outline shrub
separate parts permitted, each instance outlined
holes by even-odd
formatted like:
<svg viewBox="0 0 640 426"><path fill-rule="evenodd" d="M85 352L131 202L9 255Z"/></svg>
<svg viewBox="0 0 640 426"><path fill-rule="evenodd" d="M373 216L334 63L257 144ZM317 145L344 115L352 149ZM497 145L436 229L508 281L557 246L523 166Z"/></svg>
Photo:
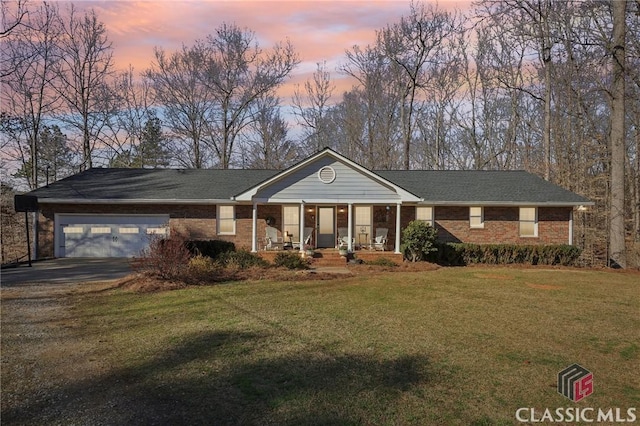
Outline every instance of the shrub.
<svg viewBox="0 0 640 426"><path fill-rule="evenodd" d="M465 243L438 243L438 252L429 256L430 260L442 265L457 266L473 264L517 264L575 266L582 251L578 247L567 245L526 245L504 244L488 244L484 245Z"/></svg>
<svg viewBox="0 0 640 426"><path fill-rule="evenodd" d="M300 257L300 255L296 252L288 252L284 251L277 254L274 259L274 265L280 267L284 267L290 269L308 269L308 261Z"/></svg>
<svg viewBox="0 0 640 426"><path fill-rule="evenodd" d="M259 267L265 267L269 265L269 263L257 255L245 250L223 252L218 256L217 260L223 267L244 269L256 266Z"/></svg>
<svg viewBox="0 0 640 426"><path fill-rule="evenodd" d="M189 251L186 247L186 240L180 233L174 233L168 238L161 238L156 236L152 238L148 247L142 251L140 257L135 259L132 264L134 269L140 272L148 273L166 280L180 279L185 273L191 256Z"/></svg>
<svg viewBox="0 0 640 426"><path fill-rule="evenodd" d="M424 260L427 260L428 254L437 250L436 245L437 232L436 229L422 221L411 221L403 231L401 249L405 258L413 262Z"/></svg>
<svg viewBox="0 0 640 426"><path fill-rule="evenodd" d="M364 262L368 265L374 265L388 267L396 267L399 265L390 259L383 257L381 257L374 260Z"/></svg>
<svg viewBox="0 0 640 426"><path fill-rule="evenodd" d="M216 259L223 253L235 251L235 247L234 243L222 240L195 240L187 242L187 247L193 256L200 255Z"/></svg>
<svg viewBox="0 0 640 426"><path fill-rule="evenodd" d="M188 275L190 279L197 282L210 281L218 275L218 271L219 265L211 258L206 256L198 255L190 259L188 265Z"/></svg>

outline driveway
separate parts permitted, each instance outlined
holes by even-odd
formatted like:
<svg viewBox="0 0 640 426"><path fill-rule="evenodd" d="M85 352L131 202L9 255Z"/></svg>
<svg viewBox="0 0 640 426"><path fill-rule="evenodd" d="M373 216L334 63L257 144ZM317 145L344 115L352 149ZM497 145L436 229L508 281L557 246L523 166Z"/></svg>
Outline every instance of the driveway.
<svg viewBox="0 0 640 426"><path fill-rule="evenodd" d="M0 273L0 279L2 287L8 287L26 283L44 282L57 283L72 283L111 280L131 274L130 259L124 258L64 258L32 262L32 267L22 265L16 268L3 269Z"/></svg>

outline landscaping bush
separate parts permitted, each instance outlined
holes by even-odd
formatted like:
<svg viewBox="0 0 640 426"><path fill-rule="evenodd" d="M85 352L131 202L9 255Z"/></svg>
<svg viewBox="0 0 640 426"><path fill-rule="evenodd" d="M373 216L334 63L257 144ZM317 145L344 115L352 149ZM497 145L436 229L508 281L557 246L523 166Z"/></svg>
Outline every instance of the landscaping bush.
<svg viewBox="0 0 640 426"><path fill-rule="evenodd" d="M429 260L442 265L455 266L460 266L472 264L490 264L494 265L503 264L557 265L566 266L575 266L581 253L580 249L574 246L566 245L526 245L504 244L488 244L484 245L465 243L438 243L437 252L430 255Z"/></svg>
<svg viewBox="0 0 640 426"><path fill-rule="evenodd" d="M274 265L280 267L284 267L290 269L308 269L308 261L300 257L300 255L296 252L290 252L284 251L277 254L274 259Z"/></svg>
<svg viewBox="0 0 640 426"><path fill-rule="evenodd" d="M365 262L365 264L370 265L382 266L387 267L395 267L399 266L399 265L390 259L385 257L381 257L374 260L370 260Z"/></svg>
<svg viewBox="0 0 640 426"><path fill-rule="evenodd" d="M195 240L187 242L187 247L193 256L200 255L216 259L223 253L235 251L235 245L234 243L222 240Z"/></svg>
<svg viewBox="0 0 640 426"><path fill-rule="evenodd" d="M201 255L197 255L189 260L188 267L188 276L191 281L202 282L212 281L219 273L220 265L214 261L211 257Z"/></svg>
<svg viewBox="0 0 640 426"><path fill-rule="evenodd" d="M427 224L423 221L411 221L403 231L402 236L402 241L401 250L405 258L413 262L426 260L429 254L437 250L436 245L437 232L435 228Z"/></svg>
<svg viewBox="0 0 640 426"><path fill-rule="evenodd" d="M132 263L134 270L145 273L151 274L165 280L181 279L186 272L191 255L186 246L186 241L184 237L178 233L174 233L168 238L153 237L147 249L142 250L140 257L134 259Z"/></svg>
<svg viewBox="0 0 640 426"><path fill-rule="evenodd" d="M237 251L222 252L217 259L220 265L230 268L246 269L252 267L265 267L269 266L269 263L257 255L245 250L241 250Z"/></svg>

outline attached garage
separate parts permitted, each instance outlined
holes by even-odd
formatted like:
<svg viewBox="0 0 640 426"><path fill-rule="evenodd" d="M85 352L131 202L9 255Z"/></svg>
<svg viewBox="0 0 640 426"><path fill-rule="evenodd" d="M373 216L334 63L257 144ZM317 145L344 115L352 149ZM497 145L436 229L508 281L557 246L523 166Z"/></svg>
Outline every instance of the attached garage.
<svg viewBox="0 0 640 426"><path fill-rule="evenodd" d="M55 218L55 257L132 257L138 255L140 251L147 247L153 235L164 235L168 233L169 215L91 215L57 214Z"/></svg>

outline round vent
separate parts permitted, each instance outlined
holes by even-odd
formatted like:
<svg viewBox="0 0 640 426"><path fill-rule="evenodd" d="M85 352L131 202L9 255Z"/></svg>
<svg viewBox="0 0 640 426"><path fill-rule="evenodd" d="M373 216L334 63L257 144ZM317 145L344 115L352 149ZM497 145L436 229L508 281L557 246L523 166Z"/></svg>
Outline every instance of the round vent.
<svg viewBox="0 0 640 426"><path fill-rule="evenodd" d="M318 173L319 180L324 183L327 184L331 183L335 180L336 176L335 170L331 167L329 166L325 166L320 169Z"/></svg>

